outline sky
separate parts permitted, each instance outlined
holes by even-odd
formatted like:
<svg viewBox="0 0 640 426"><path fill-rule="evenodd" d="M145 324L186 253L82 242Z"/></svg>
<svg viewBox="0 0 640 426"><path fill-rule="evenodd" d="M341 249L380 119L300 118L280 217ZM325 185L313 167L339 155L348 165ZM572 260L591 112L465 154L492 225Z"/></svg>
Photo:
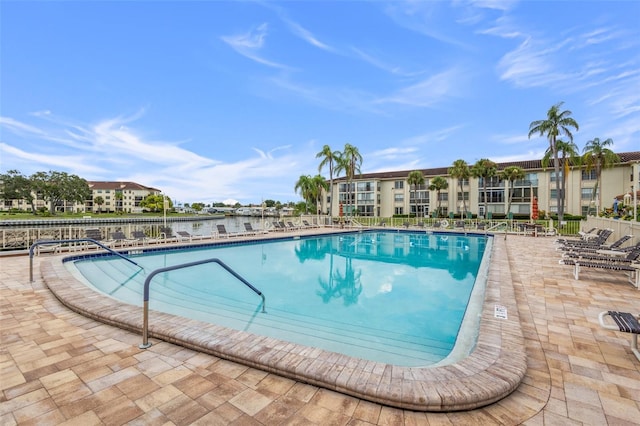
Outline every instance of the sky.
<svg viewBox="0 0 640 426"><path fill-rule="evenodd" d="M363 158L361 173L447 167L460 158L471 164L485 157L497 162L541 159L549 143L544 137L528 136L530 122L545 118L549 108L560 101L580 126L573 139L580 151L591 138L612 139L614 152L640 151L640 1L499 1L495 0L415 1L0 1L0 174L14 169L27 176L39 171L63 171L89 180L131 181L162 190L177 204L226 202L255 203L268 199L284 202L302 200L293 188L301 175L317 175L320 161L315 155L326 145L341 152L346 142L357 147Z"/></svg>

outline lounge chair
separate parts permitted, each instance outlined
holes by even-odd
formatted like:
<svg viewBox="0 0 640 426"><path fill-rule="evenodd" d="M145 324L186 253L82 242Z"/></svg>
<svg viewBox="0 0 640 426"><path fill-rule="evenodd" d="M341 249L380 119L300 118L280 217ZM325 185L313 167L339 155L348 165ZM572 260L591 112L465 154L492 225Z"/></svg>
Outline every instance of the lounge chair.
<svg viewBox="0 0 640 426"><path fill-rule="evenodd" d="M631 333L631 350L636 357L640 362L640 351L638 347L638 336L640 333L640 324L637 318L630 313L611 311L604 311L599 314L599 321L602 327L608 329L627 333ZM608 316L611 318L615 324L612 324L604 319Z"/></svg>
<svg viewBox="0 0 640 426"><path fill-rule="evenodd" d="M411 222L406 221L404 223L403 221L403 226L407 229L409 228L411 224L409 223Z"/></svg>
<svg viewBox="0 0 640 426"><path fill-rule="evenodd" d="M228 238L230 237L239 235L238 233L232 232L228 232L226 229L225 225L221 224L217 224L219 225L216 225L218 237L221 238Z"/></svg>
<svg viewBox="0 0 640 426"><path fill-rule="evenodd" d="M166 242L174 241L178 241L179 239L178 237L173 234L172 228L168 227L160 227L160 233L161 241Z"/></svg>
<svg viewBox="0 0 640 426"><path fill-rule="evenodd" d="M313 225L311 224L306 220L302 220L302 222L305 228L313 228L317 227L317 225Z"/></svg>
<svg viewBox="0 0 640 426"><path fill-rule="evenodd" d="M94 240L106 247L110 247L115 244L115 241L105 241L100 230L96 228L85 229L85 234L87 239L88 238ZM96 248L98 249L101 247L97 246Z"/></svg>
<svg viewBox="0 0 640 426"><path fill-rule="evenodd" d="M454 224L454 228L459 229L465 229L465 221L463 220L456 220Z"/></svg>
<svg viewBox="0 0 640 426"><path fill-rule="evenodd" d="M247 235L256 235L257 233L257 231L252 227L251 223L247 222L244 223L245 233Z"/></svg>
<svg viewBox="0 0 640 426"><path fill-rule="evenodd" d="M185 231L178 231L176 232L178 240L179 241L190 241L190 242L194 240L205 239L209 238L208 236L204 235L198 235L190 234L189 232Z"/></svg>
<svg viewBox="0 0 640 426"><path fill-rule="evenodd" d="M276 231L281 231L283 232L287 229L285 228L283 222L273 221L272 223L275 230Z"/></svg>
<svg viewBox="0 0 640 426"><path fill-rule="evenodd" d="M597 237L583 241L581 240L577 240L572 242L568 242L562 243L561 247L558 247L558 250L569 250L572 248L578 248L582 247L584 248L595 247L599 247L605 244L606 240L613 234L613 230L609 229L604 229L599 232Z"/></svg>
<svg viewBox="0 0 640 426"><path fill-rule="evenodd" d="M137 244L141 244L145 245L149 243L156 243L159 241L158 240L154 238L150 238L142 231L133 231L131 235L132 239L134 239L139 243Z"/></svg>
<svg viewBox="0 0 640 426"><path fill-rule="evenodd" d="M123 247L125 246L129 246L133 245L137 243L137 240L133 239L129 239L122 231L116 231L111 233L111 242L112 240L115 246L119 245Z"/></svg>
<svg viewBox="0 0 640 426"><path fill-rule="evenodd" d="M291 221L287 221L285 225L285 229L292 231L300 229L300 227L296 225Z"/></svg>
<svg viewBox="0 0 640 426"><path fill-rule="evenodd" d="M37 244L34 249L36 255L38 255L46 253L50 253L55 254L61 251L62 245L58 243L51 240L36 240Z"/></svg>
<svg viewBox="0 0 640 426"><path fill-rule="evenodd" d="M596 269L628 272L628 281L637 288L640 289L640 263L637 263L638 257L640 257L640 247L628 253L627 257L607 256L597 259L575 258L564 258L559 260L559 264L570 265L574 267L574 278L578 281L581 268L584 267Z"/></svg>
<svg viewBox="0 0 640 426"><path fill-rule="evenodd" d="M566 252L562 256L569 257L577 257L583 254L591 253L608 254L603 252L612 252L610 254L616 254L615 252L625 253L631 251L640 245L640 243L623 248L621 248L621 245L628 240L633 237L630 235L626 235L621 238L615 242L609 245L604 245L596 247L591 246L577 247L568 247L562 250Z"/></svg>

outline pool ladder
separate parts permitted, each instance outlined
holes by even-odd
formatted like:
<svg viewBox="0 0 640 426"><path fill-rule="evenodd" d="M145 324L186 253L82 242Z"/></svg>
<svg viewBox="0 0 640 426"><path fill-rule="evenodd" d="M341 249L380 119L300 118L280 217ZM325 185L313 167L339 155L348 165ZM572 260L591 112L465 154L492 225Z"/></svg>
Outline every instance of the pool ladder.
<svg viewBox="0 0 640 426"><path fill-rule="evenodd" d="M176 265L160 268L153 271L146 277L144 284L143 326L142 334L143 342L139 346L140 349L150 348L151 344L148 340L148 313L149 291L150 283L154 276L161 273L200 265L210 263L217 263L262 298L262 312L265 313L266 302L264 294L223 262L217 258L212 258Z"/></svg>
<svg viewBox="0 0 640 426"><path fill-rule="evenodd" d="M33 282L33 264L34 250L36 246L43 245L49 245L53 244L60 245L64 243L88 242L92 243L125 260L141 268L137 263L129 258L105 245L93 239L87 238L82 238L78 239L56 240L47 240L37 241L32 244L29 249L30 267L30 282Z"/></svg>

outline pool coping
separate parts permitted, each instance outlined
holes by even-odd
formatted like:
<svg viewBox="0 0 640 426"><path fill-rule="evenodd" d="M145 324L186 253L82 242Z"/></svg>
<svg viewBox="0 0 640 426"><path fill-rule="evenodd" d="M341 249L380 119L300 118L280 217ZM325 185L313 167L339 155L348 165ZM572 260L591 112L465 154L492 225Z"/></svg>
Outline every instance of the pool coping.
<svg viewBox="0 0 640 426"><path fill-rule="evenodd" d="M442 412L474 409L496 402L513 392L523 380L527 367L524 337L520 323L505 242L500 238L494 238L477 343L470 355L456 363L434 367L405 367L360 359L328 351L252 334L156 311L149 311L149 336L303 382L333 390L373 402L410 410ZM60 256L41 260L40 271L44 283L63 304L72 310L93 319L137 333L142 333L143 319L142 307L125 304L95 291L76 279L64 265ZM496 315L496 306L505 307L507 318Z"/></svg>

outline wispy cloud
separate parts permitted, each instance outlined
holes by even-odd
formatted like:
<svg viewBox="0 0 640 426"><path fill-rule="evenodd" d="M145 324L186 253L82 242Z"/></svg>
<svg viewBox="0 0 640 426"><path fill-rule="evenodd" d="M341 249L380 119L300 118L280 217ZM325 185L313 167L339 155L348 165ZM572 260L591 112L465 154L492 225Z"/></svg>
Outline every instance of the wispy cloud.
<svg viewBox="0 0 640 426"><path fill-rule="evenodd" d="M317 167L309 143L295 149L290 144L266 149L256 147L247 152L247 157L233 162L225 162L199 155L177 143L147 139L134 127L136 123L131 121L131 117L119 117L102 120L94 124L81 123L70 126L50 114L44 127L3 116L0 125L3 129L27 129L30 134L9 139L0 143L0 156L3 162L3 168L16 168L23 173L30 174L36 171L57 170L75 174L89 180L115 180L134 181L161 189L171 196L178 193L186 201L214 202L229 198L246 201L254 201L255 194L263 193L266 198L278 197L287 201L296 199L293 187L296 175L307 173L309 169ZM60 134L78 134L77 139L83 141L72 147L58 141ZM47 140L51 153L42 152L42 140ZM22 148L28 138L34 149Z"/></svg>
<svg viewBox="0 0 640 426"><path fill-rule="evenodd" d="M328 51L333 51L334 49L328 45L320 41L308 30L304 28L299 24L288 19L285 19L285 21L295 35L299 37L310 44L320 49Z"/></svg>
<svg viewBox="0 0 640 426"><path fill-rule="evenodd" d="M243 34L228 36L222 36L221 39L230 46L238 53L256 62L266 66L286 70L290 70L288 66L269 60L259 55L259 51L264 47L265 42L268 32L268 23L263 23L253 30Z"/></svg>
<svg viewBox="0 0 640 426"><path fill-rule="evenodd" d="M402 88L391 94L385 97L380 98L376 102L381 104L390 103L400 104L419 107L432 107L452 97L459 97L462 93L462 89L465 84L466 79L465 75L456 68L452 68L430 76L415 84Z"/></svg>

